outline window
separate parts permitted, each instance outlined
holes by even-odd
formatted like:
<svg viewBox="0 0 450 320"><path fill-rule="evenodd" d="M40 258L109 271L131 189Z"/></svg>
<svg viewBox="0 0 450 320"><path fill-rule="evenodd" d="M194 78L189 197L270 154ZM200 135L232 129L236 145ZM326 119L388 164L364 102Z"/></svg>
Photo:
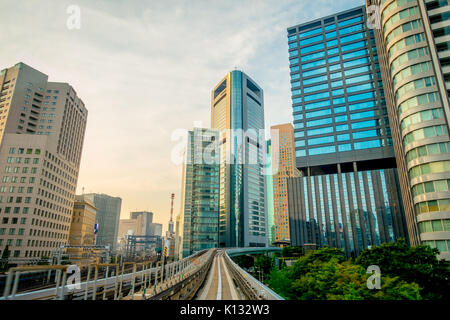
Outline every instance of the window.
<svg viewBox="0 0 450 320"><path fill-rule="evenodd" d="M310 156L314 155L318 155L323 154L332 153L336 152L336 150L335 146L327 146L325 147L313 148L309 149L309 151L308 152Z"/></svg>
<svg viewBox="0 0 450 320"><path fill-rule="evenodd" d="M377 130L367 130L365 131L353 132L353 138L356 139L362 139L366 138L375 137L379 136L379 134ZM352 126L353 128L353 125Z"/></svg>
<svg viewBox="0 0 450 320"><path fill-rule="evenodd" d="M326 136L328 137L323 137L311 139L308 140L308 145L315 145L329 143L333 143L334 141L334 136Z"/></svg>
<svg viewBox="0 0 450 320"><path fill-rule="evenodd" d="M381 141L379 140L372 140L368 141L360 142L355 142L354 145L354 149L357 150L364 149L368 149L372 148L381 147Z"/></svg>
<svg viewBox="0 0 450 320"><path fill-rule="evenodd" d="M354 23L358 22L363 21L361 16L347 20L338 22L338 26L341 27Z"/></svg>
<svg viewBox="0 0 450 320"><path fill-rule="evenodd" d="M331 115L331 109L330 109L319 110L321 111L310 112L306 113L306 117L307 119L310 118L318 117L327 115Z"/></svg>
<svg viewBox="0 0 450 320"><path fill-rule="evenodd" d="M322 43L318 43L318 44L307 47L301 48L300 50L301 54L303 54L318 50L323 50L324 48L324 44Z"/></svg>
<svg viewBox="0 0 450 320"><path fill-rule="evenodd" d="M299 41L300 45L301 46L308 45L319 41L323 41L323 35L319 35L307 39L301 40Z"/></svg>

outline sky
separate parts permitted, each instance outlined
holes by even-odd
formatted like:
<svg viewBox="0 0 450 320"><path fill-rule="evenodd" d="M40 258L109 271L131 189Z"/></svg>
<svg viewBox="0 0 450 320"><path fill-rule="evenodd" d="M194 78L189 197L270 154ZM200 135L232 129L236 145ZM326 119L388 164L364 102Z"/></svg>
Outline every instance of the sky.
<svg viewBox="0 0 450 320"><path fill-rule="evenodd" d="M263 88L266 127L292 121L287 39L286 28L364 4L364 0L208 0L151 0L147 1L127 0L68 1L64 0L0 0L0 69L8 68L21 61L48 75L50 81L69 82L85 104L89 113L78 182L77 193L88 192L104 193L122 198L121 219L128 218L131 211L146 210L154 212L154 221L162 224L165 232L170 215L170 194L175 193L174 218L180 212L181 166L171 160L171 154L179 141L173 141L172 134L179 129L191 130L194 126L210 127L210 101L212 88L230 71L237 69L244 71ZM73 11L67 11L72 4L80 10L80 28L67 28L67 22L73 22Z"/></svg>

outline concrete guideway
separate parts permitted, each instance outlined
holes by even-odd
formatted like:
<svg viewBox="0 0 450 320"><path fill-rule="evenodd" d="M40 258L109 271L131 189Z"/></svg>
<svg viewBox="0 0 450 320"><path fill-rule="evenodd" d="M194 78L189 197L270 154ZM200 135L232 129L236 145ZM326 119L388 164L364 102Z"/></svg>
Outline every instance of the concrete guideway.
<svg viewBox="0 0 450 320"><path fill-rule="evenodd" d="M242 300L241 296L238 292L238 290L235 285L230 274L228 267L224 259L224 251L219 250L214 258L214 261L209 271L207 279L205 284L201 292L197 297L197 300Z"/></svg>

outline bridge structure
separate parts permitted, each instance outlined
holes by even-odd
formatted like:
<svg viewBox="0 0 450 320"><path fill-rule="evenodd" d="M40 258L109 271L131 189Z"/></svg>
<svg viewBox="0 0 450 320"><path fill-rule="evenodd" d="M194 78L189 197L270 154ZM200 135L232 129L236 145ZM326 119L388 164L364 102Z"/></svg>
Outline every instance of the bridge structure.
<svg viewBox="0 0 450 320"><path fill-rule="evenodd" d="M79 282L68 265L38 266L30 266L16 267L9 270L3 294L0 300L282 300L284 299L236 264L231 258L240 255L254 255L264 253L281 251L280 248L268 247L254 248L213 249L198 252L186 258L163 265L159 262L154 263L150 262L125 262L121 265L117 264L95 264L89 265L87 278ZM31 291L18 292L20 277L31 273L46 272L55 271L55 286L51 288L36 289Z"/></svg>

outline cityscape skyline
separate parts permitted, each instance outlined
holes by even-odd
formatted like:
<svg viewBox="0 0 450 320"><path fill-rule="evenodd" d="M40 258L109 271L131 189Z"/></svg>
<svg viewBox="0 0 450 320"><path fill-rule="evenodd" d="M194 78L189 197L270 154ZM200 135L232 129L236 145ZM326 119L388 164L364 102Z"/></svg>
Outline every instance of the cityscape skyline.
<svg viewBox="0 0 450 320"><path fill-rule="evenodd" d="M279 300L380 300L450 300L450 0L305 0L287 0L276 5L272 0L217 0L204 3L198 0L139 1L81 0L77 2L44 0L32 5L5 0L0 5L3 47L0 55L0 261L0 300L64 300L225 301L223 308L191 306L170 309L179 315L230 314L236 300L246 300L233 315L275 315L269 301ZM256 310L250 303L259 300Z"/></svg>
<svg viewBox="0 0 450 320"><path fill-rule="evenodd" d="M68 1L53 3L44 0L30 22L10 28L15 22L28 17L28 4L4 0L0 6L0 17L5 23L6 32L0 35L1 40L10 42L14 39L29 39L27 49L9 45L0 54L3 69L20 61L50 75L53 81L63 80L71 83L90 110L82 156L77 193L102 193L123 198L121 218L127 218L131 211L148 210L155 212L155 221L163 224L165 231L170 217L170 193L176 193L174 217L179 213L180 195L181 167L166 161L175 142L170 141L172 131L179 128L191 128L195 121L202 121L204 128L209 126L210 90L216 83L217 77L237 67L256 79L265 92L265 107L266 129L275 124L292 122L288 69L287 45L285 39L286 27L357 6L361 1L318 1L316 9L308 8L307 3L290 1L282 5L265 2L239 4L247 16L230 9L235 5L231 2L219 2L203 5L179 2L153 3L142 5L134 3L127 6L102 2L78 1L81 11L81 30L68 30L66 26ZM116 41L116 37L129 39L127 48ZM122 112L131 100L133 104L133 113ZM165 110L175 110L179 116L161 124L173 113ZM246 22L236 27L231 22L235 19ZM185 81L195 77L195 85ZM175 34L178 42L177 46L172 45ZM116 95L117 87L122 90L121 95ZM214 41L220 35L222 44ZM39 42L30 39L39 35ZM117 128L113 131L104 129L111 127ZM206 51L202 47L215 48ZM195 62L188 66L188 60ZM178 95L171 95L174 89ZM120 28L114 27L119 22Z"/></svg>

